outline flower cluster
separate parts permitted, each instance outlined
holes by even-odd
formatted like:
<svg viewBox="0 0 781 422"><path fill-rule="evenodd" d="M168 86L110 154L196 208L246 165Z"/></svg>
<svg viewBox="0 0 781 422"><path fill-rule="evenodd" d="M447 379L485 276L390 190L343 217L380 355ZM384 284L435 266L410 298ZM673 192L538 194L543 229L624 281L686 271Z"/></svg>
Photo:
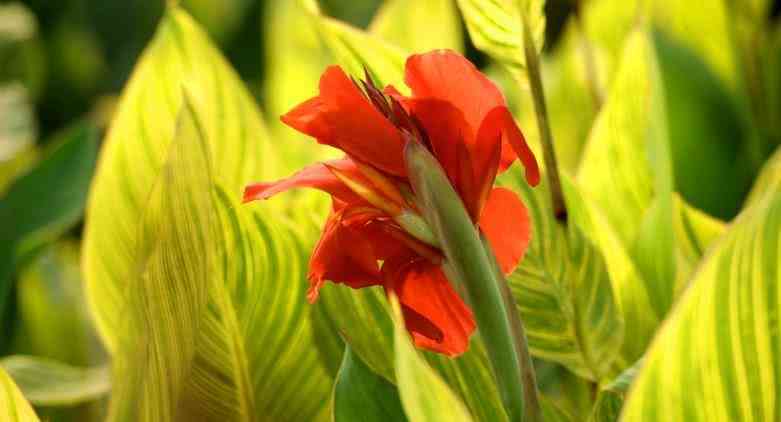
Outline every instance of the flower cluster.
<svg viewBox="0 0 781 422"><path fill-rule="evenodd" d="M338 66L329 67L320 79L319 95L302 103L281 118L285 124L345 153L345 158L312 165L283 180L246 186L244 201L263 199L295 187L312 187L329 193L333 201L332 209L310 261L308 299L313 303L326 280L355 288L381 285L399 298L407 327L419 347L454 356L467 350L470 336L475 328L472 312L455 291L442 270L443 256L422 217L408 178L403 152L406 142L419 142L427 147L440 163L475 224L488 240L503 272L510 273L522 257L530 239L529 217L525 206L512 191L493 187L497 173L505 170L518 158L525 167L527 181L534 186L539 180L538 166L498 89L465 58L451 51L435 51L412 56L406 61L405 80L412 94L407 97L392 86L379 89L367 74L365 82L352 80Z"/></svg>

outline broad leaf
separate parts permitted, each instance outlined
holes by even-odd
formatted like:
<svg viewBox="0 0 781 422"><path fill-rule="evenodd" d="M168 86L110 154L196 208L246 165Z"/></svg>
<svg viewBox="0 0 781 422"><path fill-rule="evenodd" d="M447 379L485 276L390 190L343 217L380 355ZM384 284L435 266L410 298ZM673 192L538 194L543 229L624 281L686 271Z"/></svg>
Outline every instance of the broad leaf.
<svg viewBox="0 0 781 422"><path fill-rule="evenodd" d="M544 0L502 0L498 1L484 0L458 0L458 4L470 35L472 41L476 47L496 60L509 70L521 83L526 84L525 74L526 62L523 22L528 23L534 46L527 46L541 52L544 40L545 30Z"/></svg>
<svg viewBox="0 0 781 422"><path fill-rule="evenodd" d="M17 384L27 400L37 406L65 406L94 400L108 394L111 386L108 367L83 368L70 366L56 361L29 356L17 355L4 358L0 361L0 367L4 368Z"/></svg>
<svg viewBox="0 0 781 422"><path fill-rule="evenodd" d="M62 140L53 145L41 162L26 174L15 181L6 194L0 201L0 221L5 222L0 228L0 315L4 315L4 309L16 266L28 259L36 249L58 237L81 219L88 188L93 172L97 150L97 143L94 129L88 126L80 126L65 135Z"/></svg>
<svg viewBox="0 0 781 422"><path fill-rule="evenodd" d="M337 422L347 422L363 420L379 420L391 422L401 422L407 420L402 407L398 392L395 386L382 377L370 370L348 346L345 350L342 364L334 386L334 397L333 420Z"/></svg>
<svg viewBox="0 0 781 422"><path fill-rule="evenodd" d="M690 286L665 324L646 355L645 363L630 391L622 416L622 421L655 421L778 420L781 415L776 399L779 393L778 363L781 352L775 335L779 330L779 285L781 278L778 265L781 254L781 195L776 194L768 196L745 210L711 252L690 282Z"/></svg>
<svg viewBox="0 0 781 422"><path fill-rule="evenodd" d="M89 296L102 336L113 355L115 376L127 381L117 385L112 395L111 420L319 420L325 416L330 382L313 344L304 276L306 248L314 239L305 236L282 216L282 206L237 205L242 186L251 181L276 177L276 160L251 97L201 30L182 12L172 7L164 17L159 30L136 69L111 126L91 194L86 233L84 262ZM183 87L190 101L183 101Z"/></svg>
<svg viewBox="0 0 781 422"><path fill-rule="evenodd" d="M442 420L443 415L447 415L447 420L455 422L467 422L473 420L465 406L442 379L420 356L410 341L409 335L404 325L399 304L394 297L393 307L394 319L394 343L396 374L401 398L406 414L411 422L433 422Z"/></svg>
<svg viewBox="0 0 781 422"><path fill-rule="evenodd" d="M177 9L170 9L164 16L157 33L138 64L122 96L102 150L100 164L90 192L85 231L83 263L88 293L100 332L109 349L115 349L118 341L121 315L114 311L125 306L127 292L125 284L136 270L133 265L139 227L139 219L163 163L171 141L184 87L192 94L198 114L209 118L202 121L214 162L216 181L232 194L238 196L244 184L254 179L271 178L275 175L274 160L269 157L271 147L266 137L260 116L249 94L206 36L185 13Z"/></svg>
<svg viewBox="0 0 781 422"><path fill-rule="evenodd" d="M463 51L463 37L460 20L456 9L454 0L432 0L423 2L412 0L388 0L383 3L369 27L369 31L413 53L421 53L436 49L448 48L457 51Z"/></svg>
<svg viewBox="0 0 781 422"><path fill-rule="evenodd" d="M624 336L624 323L607 266L600 250L583 232L591 228L582 224L578 216L585 213L578 197L570 195L567 199L569 213L573 215L566 229L554 219L549 193L545 181L535 188L529 187L516 170L501 177L503 184L512 188L520 194L529 212L533 225L531 242L523 260L508 280L524 323L532 352L535 356L560 363L581 376L597 381L610 374L612 365Z"/></svg>
<svg viewBox="0 0 781 422"><path fill-rule="evenodd" d="M0 419L9 422L37 422L39 420L32 408L13 381L4 369L0 368Z"/></svg>

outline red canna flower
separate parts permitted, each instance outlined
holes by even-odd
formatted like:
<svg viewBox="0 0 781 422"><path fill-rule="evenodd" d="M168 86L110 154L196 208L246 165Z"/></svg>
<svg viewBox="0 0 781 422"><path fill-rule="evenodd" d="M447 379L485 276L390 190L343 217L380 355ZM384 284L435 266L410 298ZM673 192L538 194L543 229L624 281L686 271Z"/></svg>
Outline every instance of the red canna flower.
<svg viewBox="0 0 781 422"><path fill-rule="evenodd" d="M380 91L367 74L365 81L352 81L338 66L329 67L319 80L320 95L302 103L280 118L287 125L345 153L345 158L312 165L283 180L246 186L244 202L263 199L295 187L313 187L332 195L333 208L310 262L308 300L313 303L326 280L356 288L379 285L398 296L408 329L419 347L452 356L458 355L467 350L470 336L475 329L472 313L453 288L441 268L443 256L418 211L408 178L403 153L406 142L417 141L426 146L440 162L474 222L490 242L502 270L510 273L523 256L530 238L529 218L525 206L512 191L492 187L497 173L506 170L517 157L525 167L527 181L534 186L540 179L536 161L514 121L499 90L465 58L451 51L436 51L411 57L406 62L405 82L411 90L412 96L403 96L391 85Z"/></svg>

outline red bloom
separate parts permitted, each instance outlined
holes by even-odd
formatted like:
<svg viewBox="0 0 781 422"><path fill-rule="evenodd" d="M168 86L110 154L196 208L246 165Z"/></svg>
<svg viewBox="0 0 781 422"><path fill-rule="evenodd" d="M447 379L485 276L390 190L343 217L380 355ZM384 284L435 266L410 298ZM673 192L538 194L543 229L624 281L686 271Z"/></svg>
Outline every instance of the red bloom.
<svg viewBox="0 0 781 422"><path fill-rule="evenodd" d="M392 85L380 91L367 76L361 87L338 67L329 67L320 79L320 95L302 103L281 118L284 123L346 153L346 158L309 166L290 177L276 182L250 185L245 189L244 202L263 199L294 187L313 187L329 193L333 200L333 208L310 262L308 299L313 303L326 280L358 288L379 285L399 296L407 327L419 347L453 356L463 353L475 328L472 312L455 291L439 267L444 255L413 225L421 221L406 172L403 151L407 139L414 138L426 145L440 162L475 223L488 239L504 272L511 272L523 256L531 235L526 207L512 191L492 187L496 176L518 158L525 167L527 181L534 186L540 179L536 161L497 88L466 59L452 51L435 51L407 59L405 81L413 93L410 97L402 96Z"/></svg>

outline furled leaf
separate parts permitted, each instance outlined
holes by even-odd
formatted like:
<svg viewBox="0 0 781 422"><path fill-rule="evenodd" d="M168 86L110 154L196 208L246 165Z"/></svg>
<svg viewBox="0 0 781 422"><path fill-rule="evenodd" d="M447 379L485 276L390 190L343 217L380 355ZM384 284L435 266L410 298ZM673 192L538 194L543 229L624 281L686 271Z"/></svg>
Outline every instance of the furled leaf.
<svg viewBox="0 0 781 422"><path fill-rule="evenodd" d="M369 31L413 53L421 53L436 49L448 48L457 51L463 51L463 41L460 21L454 0L434 0L422 2L411 0L388 0L383 3L369 27Z"/></svg>
<svg viewBox="0 0 781 422"><path fill-rule="evenodd" d="M473 420L465 406L442 379L420 356L410 341L409 335L404 326L400 308L394 297L393 307L394 317L394 343L396 375L402 403L410 422L436 422L445 418L449 421L458 422L465 422Z"/></svg>
<svg viewBox="0 0 781 422"><path fill-rule="evenodd" d="M182 86L186 87L192 96L199 115L208 116L203 122L214 164L216 181L234 195L239 195L244 184L250 180L275 177L274 161L269 155L271 148L256 107L237 77L205 35L185 13L177 9L171 9L164 16L157 33L138 64L122 96L102 150L100 163L90 193L85 231L83 262L88 294L99 331L110 351L116 348L121 317L115 310L125 306L127 292L125 284L136 270L133 265L141 214L164 161L173 135L176 118L181 102Z"/></svg>
<svg viewBox="0 0 781 422"><path fill-rule="evenodd" d="M690 286L665 324L646 355L645 363L629 393L621 421L661 421L678 420L695 421L739 420L743 421L778 420L781 414L776 399L779 393L778 373L779 349L776 334L779 330L779 283L781 279L779 268L781 221L781 195L775 194L768 196L746 209L710 253L690 282Z"/></svg>
<svg viewBox="0 0 781 422"><path fill-rule="evenodd" d="M0 419L9 422L37 422L39 420L29 403L25 399L9 375L0 366Z"/></svg>
<svg viewBox="0 0 781 422"><path fill-rule="evenodd" d="M55 361L31 356L16 355L0 359L0 364L16 382L26 399L36 406L65 406L94 400L108 394L111 386L109 376L109 369L105 367L85 368L75 367Z"/></svg>
<svg viewBox="0 0 781 422"><path fill-rule="evenodd" d="M4 315L4 309L16 266L30 257L31 253L41 246L55 239L79 221L82 215L88 188L93 172L97 148L96 131L88 126L80 126L67 134L62 141L56 143L40 162L26 174L15 181L4 197L0 199L0 221L4 221L0 229L0 315Z"/></svg>
<svg viewBox="0 0 781 422"><path fill-rule="evenodd" d="M595 405L588 420L590 422L614 422L618 420L626 394L642 365L642 359L621 373L616 379L602 387L598 393Z"/></svg>
<svg viewBox="0 0 781 422"><path fill-rule="evenodd" d="M99 171L91 193L86 231L84 264L90 303L115 363L115 376L127 381L114 386L110 420L271 420L275 421L320 420L325 417L330 381L313 344L304 276L306 249L314 242L286 219L283 205L238 205L240 189L251 180L275 178L277 161L251 97L204 34L184 12L171 7L125 90L103 151ZM183 87L189 100L184 102Z"/></svg>
<svg viewBox="0 0 781 422"><path fill-rule="evenodd" d="M664 315L673 302L675 287L675 270L674 237L672 227L672 197L673 181L662 87L652 43L649 34L637 30L627 42L621 65L608 97L591 132L578 175L578 182L587 197L600 207L631 255L645 283L646 293L658 316Z"/></svg>
<svg viewBox="0 0 781 422"><path fill-rule="evenodd" d="M471 39L476 47L487 54L507 68L514 76L518 77L520 82L526 83L525 77L520 77L525 73L526 61L523 24L527 23L536 51L541 51L544 41L545 29L544 0L502 0L498 1L484 0L458 0L458 4L465 21Z"/></svg>
<svg viewBox="0 0 781 422"><path fill-rule="evenodd" d="M343 361L334 388L334 396L333 421L338 422L346 422L368 420L399 422L407 420L402 407L398 392L395 386L382 377L370 370L351 350L349 346L345 349Z"/></svg>

